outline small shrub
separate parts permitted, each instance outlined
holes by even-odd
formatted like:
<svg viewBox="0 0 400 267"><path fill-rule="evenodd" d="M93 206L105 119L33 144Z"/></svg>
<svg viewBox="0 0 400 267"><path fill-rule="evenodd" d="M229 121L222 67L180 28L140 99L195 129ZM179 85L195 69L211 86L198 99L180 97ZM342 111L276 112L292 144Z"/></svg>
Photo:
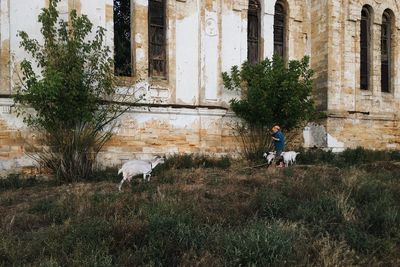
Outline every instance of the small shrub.
<svg viewBox="0 0 400 267"><path fill-rule="evenodd" d="M342 167L358 165L376 161L383 160L385 160L383 161L389 160L388 154L383 151L377 151L367 150L361 147L359 147L355 149L347 149L341 153L340 153L336 159L335 165L339 167Z"/></svg>
<svg viewBox="0 0 400 267"><path fill-rule="evenodd" d="M79 15L75 9L70 12L67 21L62 19L57 7L60 0L48 0L48 7L42 9L37 21L42 25L40 31L42 41L30 38L27 32L21 31L17 34L21 39L20 45L30 57L23 60L19 65L22 74L22 78L16 86L16 92L13 96L18 108L18 115L22 115L29 128L37 133L38 137L37 142L29 144L28 155L53 172L56 178L64 182L70 182L84 180L92 175L98 153L111 137L116 120L130 108L119 103L127 100L127 95L117 93L117 85L114 74L110 48L105 43L105 28L99 26L94 32L93 25L87 15ZM135 104L138 100L133 93L128 99Z"/></svg>
<svg viewBox="0 0 400 267"><path fill-rule="evenodd" d="M231 166L231 159L227 156L223 156L219 158L215 158L210 156L198 154L176 154L167 158L162 166L159 170L172 169L180 169L203 168L215 168L226 169Z"/></svg>
<svg viewBox="0 0 400 267"><path fill-rule="evenodd" d="M27 178L23 178L22 175L18 174L11 174L4 178L0 178L0 191L4 191L5 190L23 188L32 187L38 185L40 182L37 178L36 176L29 177Z"/></svg>
<svg viewBox="0 0 400 267"><path fill-rule="evenodd" d="M109 168L94 170L94 171L88 178L87 180L90 181L97 182L102 181L106 181L115 182L119 179L117 175L118 171L119 170L115 167L111 167L113 168Z"/></svg>
<svg viewBox="0 0 400 267"><path fill-rule="evenodd" d="M342 152L338 153L334 153L331 151L325 151L321 149L313 149L305 150L301 148L296 150L301 152L297 157L297 162L300 164L329 164L334 165L341 168L347 167L364 165L370 163L381 161L400 160L400 151L388 151L370 150L359 147L354 149L347 149Z"/></svg>
<svg viewBox="0 0 400 267"><path fill-rule="evenodd" d="M300 152L300 153L296 158L297 163L302 164L324 164L331 163L333 162L335 158L335 154L330 151L325 151L321 149L312 150L312 149L308 150L300 149L295 150Z"/></svg>
<svg viewBox="0 0 400 267"><path fill-rule="evenodd" d="M390 159L394 161L400 161L400 151L390 151L389 154Z"/></svg>
<svg viewBox="0 0 400 267"><path fill-rule="evenodd" d="M287 132L296 129L316 115L312 95L312 77L314 73L309 67L310 59L306 56L299 60L290 60L287 65L279 55L275 54L270 61L268 58L258 63L245 62L240 66L233 66L229 72L223 72L222 77L224 85L228 90L234 90L240 92L241 98L230 99L230 107L242 121L234 126L238 141L242 146L242 154L247 160L255 161L261 158L264 152L268 150L272 143L271 141L270 130L274 124L278 124Z"/></svg>

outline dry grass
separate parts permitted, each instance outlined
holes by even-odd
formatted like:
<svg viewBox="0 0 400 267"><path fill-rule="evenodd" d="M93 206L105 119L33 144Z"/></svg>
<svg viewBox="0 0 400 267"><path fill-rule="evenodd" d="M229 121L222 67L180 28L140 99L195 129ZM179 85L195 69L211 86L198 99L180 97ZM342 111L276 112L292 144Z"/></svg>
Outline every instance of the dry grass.
<svg viewBox="0 0 400 267"><path fill-rule="evenodd" d="M29 187L14 186L0 191L0 265L68 265L91 266L96 265L151 266L155 265L206 266L242 265L271 266L337 266L366 265L371 262L375 265L395 265L399 263L400 235L400 165L375 163L358 168L342 169L325 165L311 166L297 166L285 169L277 169L273 167L249 168L243 163L236 162L228 168L161 169L148 184L137 178L119 194L116 186L120 178L112 174L103 174L108 177L102 181L61 185L39 180Z"/></svg>

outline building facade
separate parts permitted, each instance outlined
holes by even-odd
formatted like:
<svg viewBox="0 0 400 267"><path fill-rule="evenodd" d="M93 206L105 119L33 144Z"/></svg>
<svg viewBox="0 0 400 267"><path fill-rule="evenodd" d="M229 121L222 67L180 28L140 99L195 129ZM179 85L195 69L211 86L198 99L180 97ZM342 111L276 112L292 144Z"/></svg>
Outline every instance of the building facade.
<svg viewBox="0 0 400 267"><path fill-rule="evenodd" d="M239 149L232 127L236 117L228 110L230 98L239 96L223 87L221 73L248 60L254 63L277 52L286 60L299 59L306 55L311 57L311 66L315 71L314 94L318 108L327 114L326 119L315 124L309 124L304 131L304 146L309 147L324 147L339 150L348 147L362 146L374 149L400 149L400 72L397 67L400 63L399 47L400 1L396 0L61 0L58 6L61 17L67 20L69 11L75 9L81 14L87 14L93 24L107 29L107 45L114 47L115 73L123 84L132 85L140 78L141 82L135 85L136 89L146 94L148 102L152 104L150 108L135 108L123 116L113 138L106 146L100 156L101 162L107 165L119 164L126 159L166 153L211 153L220 154L233 153ZM25 145L24 139L36 138L16 115L10 96L19 80L18 64L27 54L19 47L18 30L24 30L31 36L40 40L40 29L37 18L42 8L48 6L48 0L0 0L0 163L0 168L7 169L22 166L28 166L33 163L24 155Z"/></svg>

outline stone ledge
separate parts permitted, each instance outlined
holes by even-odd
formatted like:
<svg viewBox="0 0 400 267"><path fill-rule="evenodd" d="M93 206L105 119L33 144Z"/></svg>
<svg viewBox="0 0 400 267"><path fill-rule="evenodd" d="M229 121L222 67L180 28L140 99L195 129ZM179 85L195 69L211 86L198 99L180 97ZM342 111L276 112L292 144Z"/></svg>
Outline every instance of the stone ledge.
<svg viewBox="0 0 400 267"><path fill-rule="evenodd" d="M234 112L221 108L215 108L211 109L204 107L196 107L190 108L186 107L184 108L172 107L134 107L126 113L142 113L159 114L163 114L186 115L211 116L232 117L236 117Z"/></svg>
<svg viewBox="0 0 400 267"><path fill-rule="evenodd" d="M10 114L11 112L11 108L14 104L14 102L12 98L0 98L0 113Z"/></svg>
<svg viewBox="0 0 400 267"><path fill-rule="evenodd" d="M393 113L371 113L367 111L355 111L349 110L351 111L328 110L327 113L328 118L339 118L350 119L371 120L393 121L398 121L400 120L397 114Z"/></svg>

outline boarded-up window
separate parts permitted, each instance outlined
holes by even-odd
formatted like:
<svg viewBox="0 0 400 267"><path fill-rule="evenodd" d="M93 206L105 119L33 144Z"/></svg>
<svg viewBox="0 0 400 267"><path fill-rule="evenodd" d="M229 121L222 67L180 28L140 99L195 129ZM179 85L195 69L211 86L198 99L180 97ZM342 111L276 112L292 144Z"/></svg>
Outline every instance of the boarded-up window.
<svg viewBox="0 0 400 267"><path fill-rule="evenodd" d="M278 54L279 55L283 58L285 58L285 42L286 22L285 24L286 18L286 14L284 6L282 2L281 1L277 1L275 5L274 24L274 54Z"/></svg>
<svg viewBox="0 0 400 267"><path fill-rule="evenodd" d="M120 76L132 76L132 59L131 26L131 9L130 0L114 0L113 5L114 31L114 67L115 75Z"/></svg>
<svg viewBox="0 0 400 267"><path fill-rule="evenodd" d="M381 92L390 92L391 66L391 17L389 13L385 12L382 17L381 34Z"/></svg>
<svg viewBox="0 0 400 267"><path fill-rule="evenodd" d="M364 90L369 90L370 68L370 31L371 19L370 12L368 7L363 7L361 14L360 33L360 88Z"/></svg>
<svg viewBox="0 0 400 267"><path fill-rule="evenodd" d="M153 77L157 77L166 78L166 4L166 0L149 0L148 20L149 22L149 76Z"/></svg>
<svg viewBox="0 0 400 267"><path fill-rule="evenodd" d="M259 39L260 31L260 10L261 10L259 1L257 0L250 0L249 2L248 17L248 26L247 30L248 36L247 35L248 45L248 61L251 63L255 63L259 62L260 56L259 57L260 49L260 37Z"/></svg>

